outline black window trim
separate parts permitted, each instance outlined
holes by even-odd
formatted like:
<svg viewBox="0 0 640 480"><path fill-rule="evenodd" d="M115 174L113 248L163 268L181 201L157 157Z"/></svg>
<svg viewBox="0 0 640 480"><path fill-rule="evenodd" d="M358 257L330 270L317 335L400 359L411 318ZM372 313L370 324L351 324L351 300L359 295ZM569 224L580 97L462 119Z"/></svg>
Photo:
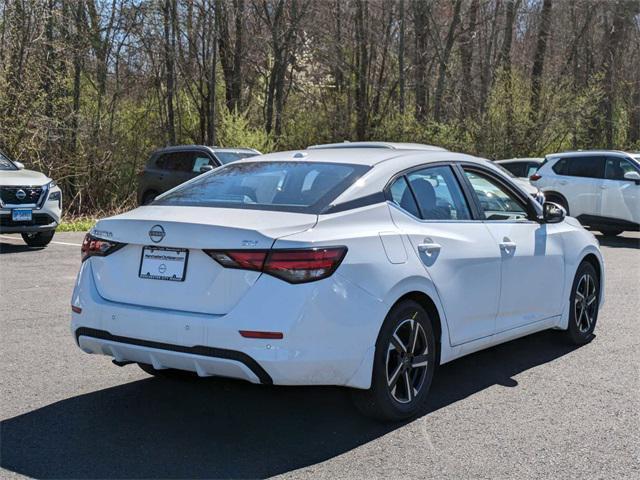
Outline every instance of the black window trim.
<svg viewBox="0 0 640 480"><path fill-rule="evenodd" d="M471 196L472 201L478 213L478 219L485 222L514 223L524 223L523 220L490 220L486 218L481 208L479 199L469 180L465 174L465 171L473 171L488 177L496 182L521 203L527 214L527 221L536 223L540 223L541 219L537 211L533 205L533 199L508 183L502 178L490 169L478 164L467 162L457 162L456 166L465 185L467 190L465 193Z"/></svg>

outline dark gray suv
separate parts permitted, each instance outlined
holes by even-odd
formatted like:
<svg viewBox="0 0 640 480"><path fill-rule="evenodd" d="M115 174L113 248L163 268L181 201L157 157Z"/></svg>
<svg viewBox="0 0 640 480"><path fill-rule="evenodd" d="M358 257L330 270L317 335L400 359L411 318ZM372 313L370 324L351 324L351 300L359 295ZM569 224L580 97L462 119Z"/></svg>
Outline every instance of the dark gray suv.
<svg viewBox="0 0 640 480"><path fill-rule="evenodd" d="M248 148L232 148L212 147L200 145L185 145L162 148L157 150L152 153L143 171L140 175L138 187L138 203L142 205L150 203L156 196L194 177L221 165L252 156L260 155L259 151Z"/></svg>

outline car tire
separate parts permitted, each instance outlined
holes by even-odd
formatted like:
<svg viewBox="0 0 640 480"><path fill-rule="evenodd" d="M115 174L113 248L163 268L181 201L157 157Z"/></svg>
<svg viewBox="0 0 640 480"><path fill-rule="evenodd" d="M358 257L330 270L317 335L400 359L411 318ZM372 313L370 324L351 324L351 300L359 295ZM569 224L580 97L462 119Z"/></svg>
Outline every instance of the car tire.
<svg viewBox="0 0 640 480"><path fill-rule="evenodd" d="M50 243L55 234L55 230L50 231L21 233L24 242L30 247L44 248Z"/></svg>
<svg viewBox="0 0 640 480"><path fill-rule="evenodd" d="M581 345L590 342L594 337L593 333L596 325L598 315L600 296L600 285L597 273L593 265L589 262L583 261L578 268L572 287L570 298L570 303L569 322L568 329L564 332L567 340L571 343L577 345Z"/></svg>
<svg viewBox="0 0 640 480"><path fill-rule="evenodd" d="M352 390L352 396L356 407L367 416L386 421L397 421L412 417L421 412L427 398L436 367L436 343L431 319L422 306L415 301L405 300L395 305L388 314L383 324L376 343L371 387L367 390Z"/></svg>
<svg viewBox="0 0 640 480"><path fill-rule="evenodd" d="M157 192L153 191L149 191L145 192L142 198L141 205L147 205L151 203L155 198L158 194Z"/></svg>
<svg viewBox="0 0 640 480"><path fill-rule="evenodd" d="M143 363L137 363L138 366L145 372L150 375L161 378L181 379L185 379L194 378L198 376L193 372L186 371L175 369L156 369L151 365Z"/></svg>
<svg viewBox="0 0 640 480"><path fill-rule="evenodd" d="M624 230L620 229L608 228L604 228L606 229L600 229L601 232L604 236L609 237L613 237L617 236L622 233L623 233Z"/></svg>

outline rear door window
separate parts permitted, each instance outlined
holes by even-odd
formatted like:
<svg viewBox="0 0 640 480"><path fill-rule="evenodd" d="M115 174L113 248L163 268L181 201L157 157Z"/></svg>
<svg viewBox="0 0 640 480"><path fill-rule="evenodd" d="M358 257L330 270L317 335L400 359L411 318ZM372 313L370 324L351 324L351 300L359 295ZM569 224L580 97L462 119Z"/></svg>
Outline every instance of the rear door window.
<svg viewBox="0 0 640 480"><path fill-rule="evenodd" d="M566 158L567 166L567 170L566 175L577 177L590 178L603 178L604 170L604 158L597 156L587 156L583 157L576 157Z"/></svg>
<svg viewBox="0 0 640 480"><path fill-rule="evenodd" d="M243 162L226 165L208 174L203 175L153 202L158 205L208 206L213 207L283 211L307 213L319 213L359 178L369 170L368 166L337 163L309 162Z"/></svg>

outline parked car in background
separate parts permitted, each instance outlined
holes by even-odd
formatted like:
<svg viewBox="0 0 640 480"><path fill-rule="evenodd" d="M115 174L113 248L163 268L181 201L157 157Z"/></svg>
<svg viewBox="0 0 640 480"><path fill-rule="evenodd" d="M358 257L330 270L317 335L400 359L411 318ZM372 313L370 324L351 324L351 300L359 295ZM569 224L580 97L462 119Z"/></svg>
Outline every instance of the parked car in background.
<svg viewBox="0 0 640 480"><path fill-rule="evenodd" d="M495 163L503 167L512 173L515 177L529 180L529 177L534 174L544 161L544 158L512 158L514 159L497 160Z"/></svg>
<svg viewBox="0 0 640 480"><path fill-rule="evenodd" d="M511 171L506 168L499 162L495 161L494 163L503 173L511 178L516 184L530 195L537 201L542 205L545 201L545 196L543 192L537 187L531 184L530 180L527 178L523 178L515 176Z"/></svg>
<svg viewBox="0 0 640 480"><path fill-rule="evenodd" d="M161 148L152 153L139 179L138 190L138 204L148 204L157 196L194 177L221 165L260 154L257 150L246 148L225 148L200 145L186 145Z"/></svg>
<svg viewBox="0 0 640 480"><path fill-rule="evenodd" d="M0 233L20 233L27 245L34 247L44 247L50 243L61 218L62 198L62 193L56 182L39 172L25 169L22 163L10 159L7 155L0 151Z"/></svg>
<svg viewBox="0 0 640 480"><path fill-rule="evenodd" d="M200 376L232 377L269 385L338 385L352 388L355 402L365 414L394 421L422 413L436 366L509 340L546 329L560 329L569 342L581 344L591 341L604 291L603 263L596 238L554 203L538 204L490 161L452 152L358 148L347 151L339 148L274 153L225 165L156 198L151 204L98 222L82 243L82 264L71 300L73 337L84 352L113 357L117 366L136 362L145 372L164 378L184 369Z"/></svg>
<svg viewBox="0 0 640 480"><path fill-rule="evenodd" d="M533 184L541 189L548 200L562 205L570 215L577 218L581 223L610 236L614 236L626 231L636 231L640 229L640 162L637 155L619 151L606 151L582 151L548 154L544 163L530 179Z"/></svg>

